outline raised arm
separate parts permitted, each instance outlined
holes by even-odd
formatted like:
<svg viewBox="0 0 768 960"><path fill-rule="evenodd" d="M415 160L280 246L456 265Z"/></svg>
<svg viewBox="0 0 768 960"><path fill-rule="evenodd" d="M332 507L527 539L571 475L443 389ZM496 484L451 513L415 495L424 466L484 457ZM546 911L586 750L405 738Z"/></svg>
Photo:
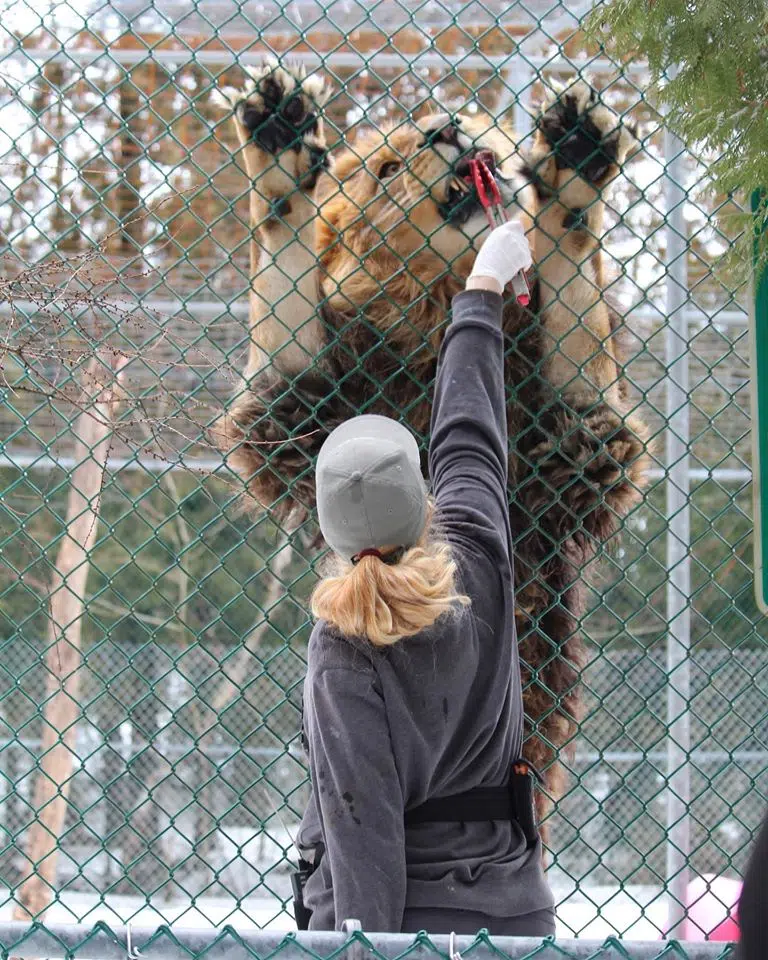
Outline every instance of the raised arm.
<svg viewBox="0 0 768 960"><path fill-rule="evenodd" d="M508 457L503 336L501 326L504 286L517 272L530 266L531 254L523 229L518 223L509 222L491 232L479 253L465 290L454 298L452 319L440 352L433 406L429 458L432 486L441 520L452 534L475 540L484 533L497 542L501 533L504 544L508 543L507 468Z"/></svg>

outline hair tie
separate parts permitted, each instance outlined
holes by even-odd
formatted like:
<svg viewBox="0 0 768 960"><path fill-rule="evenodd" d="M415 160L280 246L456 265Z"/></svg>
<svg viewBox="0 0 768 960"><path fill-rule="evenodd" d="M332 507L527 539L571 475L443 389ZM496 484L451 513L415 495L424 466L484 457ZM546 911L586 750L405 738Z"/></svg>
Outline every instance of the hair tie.
<svg viewBox="0 0 768 960"><path fill-rule="evenodd" d="M388 565L396 564L402 557L406 551L404 547L400 547L386 554L382 554L377 548L367 548L361 551L351 559L354 566L365 556L372 556L376 557L384 563Z"/></svg>
<svg viewBox="0 0 768 960"><path fill-rule="evenodd" d="M377 548L368 548L359 552L356 556L352 558L352 563L355 564L359 562L363 558L367 556L373 556L383 561L386 560L384 556Z"/></svg>

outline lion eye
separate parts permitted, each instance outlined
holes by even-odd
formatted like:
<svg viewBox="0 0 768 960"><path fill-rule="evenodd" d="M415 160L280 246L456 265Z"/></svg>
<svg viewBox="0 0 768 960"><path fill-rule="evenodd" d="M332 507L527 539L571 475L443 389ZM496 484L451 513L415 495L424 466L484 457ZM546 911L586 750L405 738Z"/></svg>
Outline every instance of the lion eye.
<svg viewBox="0 0 768 960"><path fill-rule="evenodd" d="M390 161L383 164L379 170L378 177L380 179L385 179L390 177L399 171L403 165L401 161Z"/></svg>

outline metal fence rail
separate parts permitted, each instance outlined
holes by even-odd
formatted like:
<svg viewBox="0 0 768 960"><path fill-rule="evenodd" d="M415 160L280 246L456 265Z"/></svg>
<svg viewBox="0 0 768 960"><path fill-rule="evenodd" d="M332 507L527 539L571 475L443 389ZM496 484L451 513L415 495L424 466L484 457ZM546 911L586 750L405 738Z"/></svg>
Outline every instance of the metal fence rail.
<svg viewBox="0 0 768 960"><path fill-rule="evenodd" d="M572 750L562 750L568 786L548 815L548 866L562 935L587 939L550 946L502 943L508 956L662 957L662 946L594 942L611 935L692 937L728 919L752 837L766 807L768 716L767 626L752 598L749 354L744 291L718 260L732 246L728 198L712 195L708 161L676 140L646 95L643 63L621 64L587 45L580 27L592 4L532 0L478 4L384 0L378 4L215 0L39 4L30 0L4 12L0 24L0 332L0 551L0 921L45 918L12 956L53 956L46 935L75 956L116 955L125 932L84 932L97 921L173 926L140 949L197 956L215 951L212 932L186 932L185 924L289 929L292 839L307 796L307 775L298 741L301 684L309 625L307 603L319 560L303 530L292 536L273 518L241 512L242 480L229 470L209 431L238 389L249 349L250 197L259 185L247 179L231 121L214 106L214 89L236 83L270 51L322 73L332 89L325 113L331 144L432 106L516 124L523 153L535 138L534 111L553 84L589 74L604 103L637 125L641 150L603 194L606 223L601 243L619 308L626 404L646 422L652 449L647 488L596 567L583 570L585 663L578 673L586 704ZM239 942L248 953L295 951L297 942L248 933ZM719 948L691 944L670 955L714 958ZM300 941L322 956L341 940ZM4 927L0 937L8 949L22 927ZM406 940L375 940L382 955Z"/></svg>
<svg viewBox="0 0 768 960"><path fill-rule="evenodd" d="M228 928L219 933L163 927L153 931L112 927L102 924L90 929L74 925L43 926L11 924L0 930L0 956L25 958L66 956L75 960L123 960L140 957L150 960L215 960L249 960L254 957L276 957L282 960L299 960L309 955L319 958L346 957L350 960L393 960L399 956L421 960L436 956L450 956L451 940L446 936L358 933L351 935L327 933L271 934L263 932L235 932ZM489 938L482 934L476 938L456 937L452 945L464 956L485 960L505 956L513 960L673 960L726 960L734 954L727 944L670 942L659 945L611 939L603 941L578 940L536 941L526 938Z"/></svg>

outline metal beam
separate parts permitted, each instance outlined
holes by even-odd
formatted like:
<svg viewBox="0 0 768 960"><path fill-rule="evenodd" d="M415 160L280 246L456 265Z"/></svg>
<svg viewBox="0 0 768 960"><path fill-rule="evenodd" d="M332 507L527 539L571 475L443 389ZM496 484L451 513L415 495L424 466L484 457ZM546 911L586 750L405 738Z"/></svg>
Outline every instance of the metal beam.
<svg viewBox="0 0 768 960"><path fill-rule="evenodd" d="M192 64L225 69L237 64L244 66L260 64L270 48L237 52L227 49L135 49L107 46L93 49L79 48L52 50L31 47L23 50L16 49L0 54L0 63L14 62L40 65L56 62L64 62L85 67L97 63L129 67L141 63L171 64L177 67ZM452 72L463 69L474 70L503 70L509 63L510 55L493 56L474 53L462 54L442 54L431 48L414 54L346 51L331 51L324 53L309 51L281 51L285 58L312 67L359 69L371 67L378 69L410 70L414 68L448 69ZM563 73L587 72L618 74L618 68L614 62L603 58L574 62L564 56L524 56L523 61L536 71ZM634 76L647 82L647 65L632 62L624 67L623 75Z"/></svg>
<svg viewBox="0 0 768 960"><path fill-rule="evenodd" d="M388 960L404 956L409 960L434 960L436 954L450 955L449 936L437 935L426 940L405 934L370 934L361 939L349 938L344 934L327 932L235 931L230 928L206 930L162 927L155 930L98 924L92 927L75 924L52 924L41 926L13 922L0 925L0 947L7 955L19 958L63 957L79 960L134 960L187 960L202 955L207 960L252 960L259 957L272 957L276 960L306 960L307 956L330 958L347 945L346 960L369 960L374 956L370 948ZM605 941L563 939L556 942L527 938L494 938L489 940L457 935L454 945L456 951L463 954L471 948L472 960L495 960L504 955L512 960L596 960L659 960L673 955L678 960L724 960L732 955L730 947L721 943L688 943L673 947L667 942L648 943L610 938Z"/></svg>
<svg viewBox="0 0 768 960"><path fill-rule="evenodd" d="M246 756L262 761L268 761L287 756L303 760L303 750L295 745L289 745L287 749L255 747L228 746L214 743L202 746L194 741L172 742L160 735L148 741L139 735L138 746L133 746L122 754L123 759L130 759L144 749L146 743L161 744L164 757L186 757L193 753L198 753L206 758L217 759L227 759L237 756ZM661 749L646 751L580 751L577 746L575 754L568 764L571 769L586 765L592 766L601 762L612 764L631 764L650 763L664 766L667 754ZM691 760L697 764L714 763L733 763L737 764L758 763L764 766L766 757L764 750L709 750L698 748L691 751ZM33 754L39 754L41 747L40 740L28 737L0 738L0 750L21 750L28 754L30 766L34 764ZM80 762L87 762L91 756L80 757Z"/></svg>
<svg viewBox="0 0 768 960"><path fill-rule="evenodd" d="M666 543L667 693L666 888L669 907L666 933L679 936L687 913L690 841L690 663L689 654L691 637L690 480L690 459L689 334L685 306L689 298L687 264L688 243L684 207L686 193L683 185L685 177L684 144L666 128L664 134L666 217L667 325L665 330L666 388L666 508L667 522Z"/></svg>
<svg viewBox="0 0 768 960"><path fill-rule="evenodd" d="M136 308L166 318L182 315L210 320L219 318L238 319L248 318L247 290L244 289L241 297L234 300L202 301L191 298L187 301L168 299L143 299L140 294L136 294ZM746 327L748 322L748 313L739 309L722 310L710 313L695 307L686 307L681 313L688 324ZM630 326L634 323L655 323L660 325L667 321L660 308L644 306L628 309L623 316L624 322ZM41 312L41 306L28 300L14 300L12 305L5 301L0 301L0 316L11 316L12 310L16 318L20 315L27 319L37 315ZM45 310L77 316L93 313L94 306L87 304L75 310L58 303L45 306ZM120 299L120 310L125 310L125 300Z"/></svg>
<svg viewBox="0 0 768 960"><path fill-rule="evenodd" d="M146 458L139 455L133 457L110 457L107 462L107 469L111 472L127 469L142 469L151 473L159 473L168 470L188 470L198 472L214 472L225 467L223 459L212 457L184 457L180 455L178 460L167 460L155 458ZM49 471L57 469L71 470L80 462L70 455L56 456L27 449L15 453L6 446L6 453L0 456L0 468ZM712 480L722 484L744 484L750 482L753 476L750 469L723 468L710 470L706 468L690 468L688 474L690 479L700 482ZM648 470L648 477L653 480L667 479L667 471L659 468Z"/></svg>

